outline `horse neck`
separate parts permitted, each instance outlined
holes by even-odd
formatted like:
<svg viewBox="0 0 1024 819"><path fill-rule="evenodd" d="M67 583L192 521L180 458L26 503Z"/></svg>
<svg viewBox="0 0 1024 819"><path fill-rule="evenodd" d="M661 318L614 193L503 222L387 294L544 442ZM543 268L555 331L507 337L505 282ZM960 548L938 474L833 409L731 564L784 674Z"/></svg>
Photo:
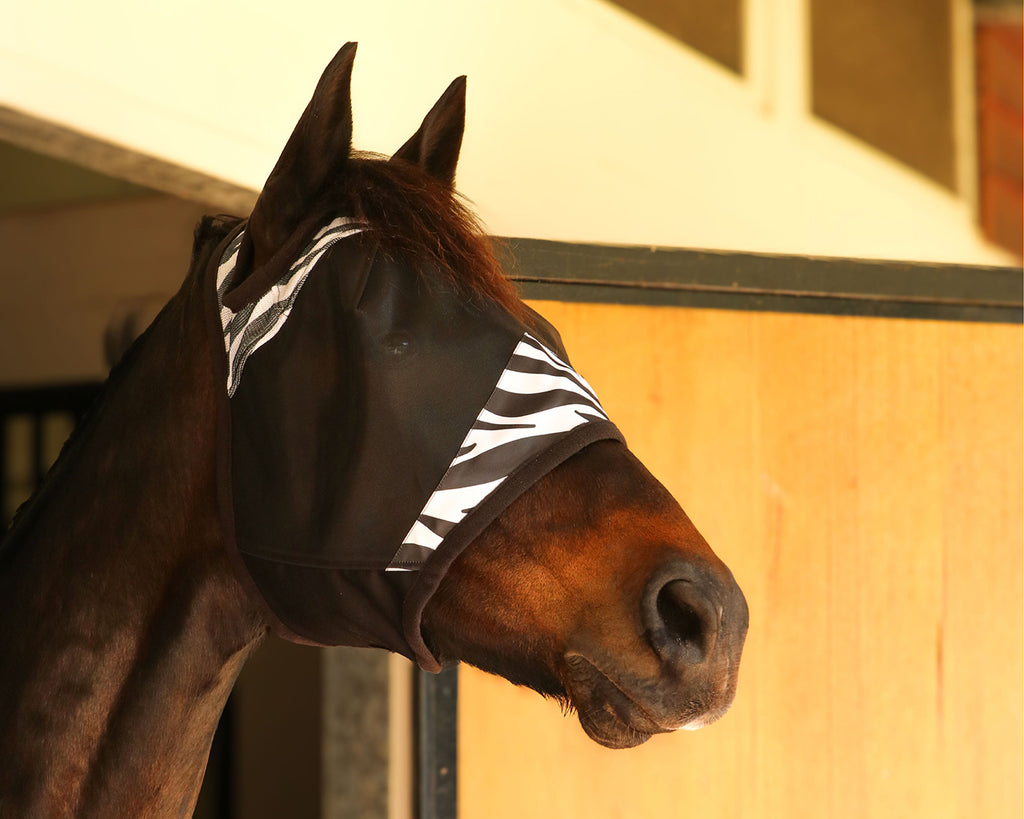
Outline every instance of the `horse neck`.
<svg viewBox="0 0 1024 819"><path fill-rule="evenodd" d="M0 815L150 816L187 815L195 802L216 724L239 669L266 629L260 615L233 572L223 547L216 506L215 396L209 343L197 300L186 287L158 319L123 371L109 385L92 417L59 462L0 550L0 747Z"/></svg>

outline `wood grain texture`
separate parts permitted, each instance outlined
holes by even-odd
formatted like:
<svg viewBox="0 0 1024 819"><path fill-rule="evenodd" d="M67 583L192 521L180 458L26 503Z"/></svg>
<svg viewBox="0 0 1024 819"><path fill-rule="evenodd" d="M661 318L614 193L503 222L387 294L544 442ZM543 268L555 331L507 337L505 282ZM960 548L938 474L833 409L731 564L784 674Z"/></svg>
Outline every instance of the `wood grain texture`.
<svg viewBox="0 0 1024 819"><path fill-rule="evenodd" d="M1010 326L540 302L537 306L560 330L576 366L592 382L636 453L673 492L741 583L750 604L751 624L736 703L724 720L695 734L663 735L632 751L609 751L589 742L577 724L534 694L465 668L460 681L460 816L465 817L815 817L1020 817L1022 810L1022 447L1022 329Z"/></svg>

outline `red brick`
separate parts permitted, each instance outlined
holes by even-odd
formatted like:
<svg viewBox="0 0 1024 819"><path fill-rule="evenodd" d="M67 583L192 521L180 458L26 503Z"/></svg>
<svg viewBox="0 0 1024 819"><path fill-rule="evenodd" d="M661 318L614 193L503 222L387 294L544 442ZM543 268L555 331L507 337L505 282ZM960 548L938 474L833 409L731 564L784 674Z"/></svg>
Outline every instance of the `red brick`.
<svg viewBox="0 0 1024 819"><path fill-rule="evenodd" d="M1014 252L1019 256L1024 256L1024 28L1019 21L979 21L976 33L978 119L979 215L983 231L990 240Z"/></svg>

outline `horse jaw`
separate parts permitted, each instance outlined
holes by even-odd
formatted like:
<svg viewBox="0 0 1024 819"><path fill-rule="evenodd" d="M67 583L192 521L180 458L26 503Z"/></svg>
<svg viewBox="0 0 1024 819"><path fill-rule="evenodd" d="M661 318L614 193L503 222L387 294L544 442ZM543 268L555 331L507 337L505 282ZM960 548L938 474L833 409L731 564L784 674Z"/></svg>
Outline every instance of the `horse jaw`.
<svg viewBox="0 0 1024 819"><path fill-rule="evenodd" d="M703 727L721 717L732 703L748 615L746 603L734 580L671 497L620 443L604 442L591 445L552 471L512 505L455 561L423 614L428 643L444 661L463 661L556 698L576 712L587 735L608 748L637 746L656 733ZM662 622L668 608L664 590L680 582L689 583L700 592L679 602L699 625L691 636L682 625Z"/></svg>

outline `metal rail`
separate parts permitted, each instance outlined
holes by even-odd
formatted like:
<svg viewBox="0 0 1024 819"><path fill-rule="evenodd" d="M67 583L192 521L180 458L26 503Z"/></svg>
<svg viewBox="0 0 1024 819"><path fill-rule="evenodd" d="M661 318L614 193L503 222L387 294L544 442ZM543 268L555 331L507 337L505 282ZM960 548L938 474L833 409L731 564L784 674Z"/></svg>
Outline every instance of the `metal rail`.
<svg viewBox="0 0 1024 819"><path fill-rule="evenodd" d="M416 674L416 784L417 792L416 806L418 819L454 819L457 815L457 719L458 667L450 667L435 675L418 670Z"/></svg>
<svg viewBox="0 0 1024 819"><path fill-rule="evenodd" d="M1020 267L993 267L726 252L649 247L578 244L516 238L496 240L497 246L524 298L580 302L595 302L878 317L1013 323L1024 321L1024 279Z"/></svg>

